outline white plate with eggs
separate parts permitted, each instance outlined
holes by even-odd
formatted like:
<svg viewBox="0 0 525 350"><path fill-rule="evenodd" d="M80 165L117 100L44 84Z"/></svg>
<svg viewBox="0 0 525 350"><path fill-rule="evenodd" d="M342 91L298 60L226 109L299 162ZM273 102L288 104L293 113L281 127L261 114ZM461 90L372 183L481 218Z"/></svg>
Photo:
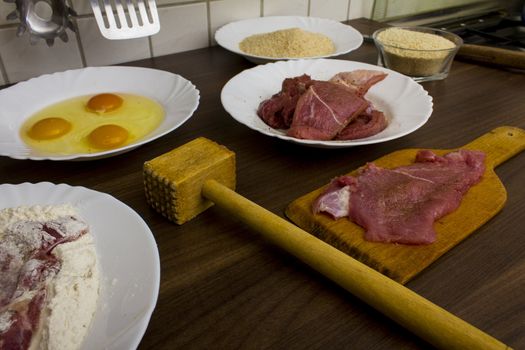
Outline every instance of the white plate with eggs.
<svg viewBox="0 0 525 350"><path fill-rule="evenodd" d="M92 160L121 154L160 137L176 129L190 118L198 106L200 97L199 92L191 82L177 74L148 68L116 66L114 67L91 67L44 75L15 85L0 91L0 155L18 159L45 160Z"/></svg>

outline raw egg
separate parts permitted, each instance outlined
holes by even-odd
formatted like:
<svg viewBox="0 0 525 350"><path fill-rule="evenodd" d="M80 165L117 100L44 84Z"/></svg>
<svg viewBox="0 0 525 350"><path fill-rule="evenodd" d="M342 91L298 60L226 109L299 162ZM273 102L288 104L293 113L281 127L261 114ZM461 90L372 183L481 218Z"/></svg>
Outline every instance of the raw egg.
<svg viewBox="0 0 525 350"><path fill-rule="evenodd" d="M36 140L47 140L57 138L67 133L71 130L71 123L66 120L62 118L51 117L42 119L32 125L28 132L29 137Z"/></svg>
<svg viewBox="0 0 525 350"><path fill-rule="evenodd" d="M110 149L118 147L124 143L127 139L129 134L127 130L119 125L110 124L100 126L93 130L88 136L89 143L95 148L104 149Z"/></svg>
<svg viewBox="0 0 525 350"><path fill-rule="evenodd" d="M164 118L164 109L160 104L152 99L143 96L120 93L103 93L97 95L81 96L62 101L51 105L30 116L23 124L20 130L21 139L32 148L44 154L61 155L66 155L88 153L95 153L126 146L142 139L158 127Z"/></svg>
<svg viewBox="0 0 525 350"><path fill-rule="evenodd" d="M87 108L91 111L98 113L104 113L115 110L121 106L124 100L119 96L111 93L103 93L94 96L89 99L87 103Z"/></svg>

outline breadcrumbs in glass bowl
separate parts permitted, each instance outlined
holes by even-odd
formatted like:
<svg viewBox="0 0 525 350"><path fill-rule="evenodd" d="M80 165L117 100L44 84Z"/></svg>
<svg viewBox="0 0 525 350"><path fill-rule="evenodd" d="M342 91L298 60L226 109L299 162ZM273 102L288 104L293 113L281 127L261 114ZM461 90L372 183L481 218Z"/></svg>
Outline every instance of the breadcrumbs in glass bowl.
<svg viewBox="0 0 525 350"><path fill-rule="evenodd" d="M459 48L463 43L462 39L453 33L437 29L424 27L390 27L380 29L374 32L373 37L374 41L379 53L379 64L385 67L396 71L411 77L417 81L425 81L445 79L448 76L453 60Z"/></svg>

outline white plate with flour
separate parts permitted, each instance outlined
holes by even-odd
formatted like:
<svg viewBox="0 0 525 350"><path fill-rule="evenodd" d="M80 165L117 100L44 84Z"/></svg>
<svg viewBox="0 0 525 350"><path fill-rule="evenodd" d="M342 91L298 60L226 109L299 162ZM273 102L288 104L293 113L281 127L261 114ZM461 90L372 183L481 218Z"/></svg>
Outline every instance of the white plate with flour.
<svg viewBox="0 0 525 350"><path fill-rule="evenodd" d="M323 34L332 40L335 46L335 51L331 54L322 56L308 57L307 58L335 57L347 53L360 47L363 42L363 36L354 28L334 20L312 17L290 16L269 16L238 21L227 24L217 30L215 34L215 39L219 45L228 50L243 56L247 59L255 63L265 63L278 60L283 60L292 59L289 57L279 57L279 58L260 56L248 54L239 49L239 43L244 39L252 35L267 33L279 30L293 28L299 28L306 31Z"/></svg>
<svg viewBox="0 0 525 350"><path fill-rule="evenodd" d="M144 334L157 301L160 281L160 265L158 249L151 231L141 217L132 209L110 195L81 187L74 187L64 184L54 184L47 182L40 183L4 184L0 185L0 209L23 206L69 204L76 208L80 215L88 224L94 239L101 276L100 283L100 294L93 321L81 348L82 350L95 349L136 349Z"/></svg>

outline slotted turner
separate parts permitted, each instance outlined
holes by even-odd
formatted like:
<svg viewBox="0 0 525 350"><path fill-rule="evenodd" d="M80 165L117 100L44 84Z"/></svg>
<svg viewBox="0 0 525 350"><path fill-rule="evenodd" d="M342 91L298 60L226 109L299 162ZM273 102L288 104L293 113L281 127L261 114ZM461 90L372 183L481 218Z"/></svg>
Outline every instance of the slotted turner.
<svg viewBox="0 0 525 350"><path fill-rule="evenodd" d="M106 38L112 40L137 38L156 34L160 29L160 24L155 0L90 0L94 15L102 35Z"/></svg>

